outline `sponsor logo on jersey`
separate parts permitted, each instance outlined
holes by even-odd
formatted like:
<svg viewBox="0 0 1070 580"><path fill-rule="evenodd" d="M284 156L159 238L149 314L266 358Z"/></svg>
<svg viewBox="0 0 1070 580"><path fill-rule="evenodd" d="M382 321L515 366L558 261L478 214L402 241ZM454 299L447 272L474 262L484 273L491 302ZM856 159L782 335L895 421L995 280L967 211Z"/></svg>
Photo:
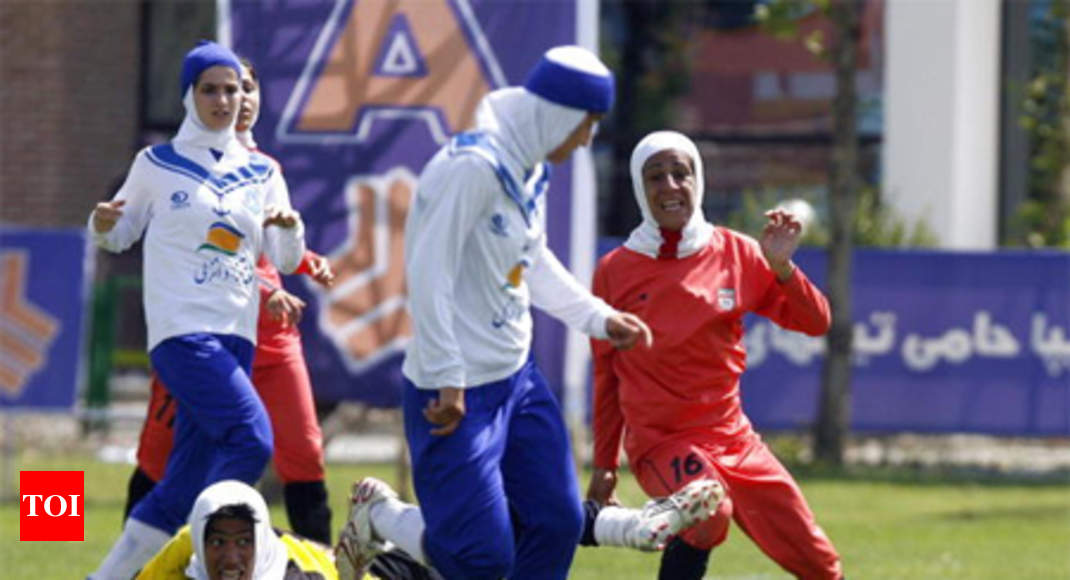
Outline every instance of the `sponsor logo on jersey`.
<svg viewBox="0 0 1070 580"><path fill-rule="evenodd" d="M527 258L524 258L511 268L506 277L506 282L501 289L512 288L518 288L523 281L523 276L524 272L531 264Z"/></svg>
<svg viewBox="0 0 1070 580"><path fill-rule="evenodd" d="M171 210L176 210L190 207L189 198L189 194L185 191L180 190L172 193L170 197L171 205Z"/></svg>
<svg viewBox="0 0 1070 580"><path fill-rule="evenodd" d="M234 256L240 247L242 239L245 237L243 233L231 225L223 222L214 222L209 228L206 237L206 241L197 248L197 251L208 250L219 252L229 256Z"/></svg>
<svg viewBox="0 0 1070 580"><path fill-rule="evenodd" d="M508 228L508 220L502 213L496 213L491 217L490 224L490 228L493 233L501 237L508 237L509 233Z"/></svg>

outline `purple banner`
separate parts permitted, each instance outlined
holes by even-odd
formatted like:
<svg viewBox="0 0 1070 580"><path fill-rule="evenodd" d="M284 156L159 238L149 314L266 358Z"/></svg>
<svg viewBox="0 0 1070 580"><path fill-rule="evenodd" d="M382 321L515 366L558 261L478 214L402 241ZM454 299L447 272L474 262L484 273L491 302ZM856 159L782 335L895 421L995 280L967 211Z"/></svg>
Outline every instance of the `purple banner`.
<svg viewBox="0 0 1070 580"><path fill-rule="evenodd" d="M0 407L29 408L67 411L73 408L78 385L86 285L86 242L84 230L50 230L6 227L0 230Z"/></svg>
<svg viewBox="0 0 1070 580"><path fill-rule="evenodd" d="M975 432L1014 435L1070 435L1070 254L1034 252L958 253L861 250L854 255L854 361L852 387L852 429L866 431ZM760 428L800 428L814 423L825 341L781 330L763 317L750 316L747 325L748 370L741 381L745 409ZM826 253L806 250L797 261L814 281L825 289Z"/></svg>
<svg viewBox="0 0 1070 580"><path fill-rule="evenodd" d="M254 132L261 149L279 159L291 190L291 199L306 221L309 248L328 256L338 276L334 288L325 291L311 284L287 284L310 304L302 323L306 356L318 400L358 399L377 406L398 405L400 389L400 358L412 328L404 306L403 227L411 195L422 167L448 136L471 127L479 99L493 89L522 83L528 70L549 46L576 43L577 6L571 1L530 3L465 0L293 0L285 2L232 2L221 24L221 37L228 38L237 52L255 62L262 84L262 111ZM548 232L552 248L567 265L570 252L570 166L558 166L552 176ZM536 355L552 382L561 383L564 337L561 325L541 318L536 320Z"/></svg>

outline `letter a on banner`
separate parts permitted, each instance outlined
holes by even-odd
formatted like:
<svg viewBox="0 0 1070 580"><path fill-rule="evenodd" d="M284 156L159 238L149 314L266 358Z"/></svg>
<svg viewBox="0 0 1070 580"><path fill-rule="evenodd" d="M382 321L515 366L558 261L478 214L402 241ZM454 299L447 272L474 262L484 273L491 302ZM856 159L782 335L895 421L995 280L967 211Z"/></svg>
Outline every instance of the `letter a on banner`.
<svg viewBox="0 0 1070 580"><path fill-rule="evenodd" d="M378 76L396 76L419 77L427 75L427 71L423 58L418 49L407 20L403 14L395 14L386 35L382 49L373 73Z"/></svg>
<svg viewBox="0 0 1070 580"><path fill-rule="evenodd" d="M281 143L359 143L368 141L375 121L405 119L425 122L434 141L444 143L449 135L472 125L477 104L485 93L508 84L466 0L338 0L284 109L276 134Z"/></svg>

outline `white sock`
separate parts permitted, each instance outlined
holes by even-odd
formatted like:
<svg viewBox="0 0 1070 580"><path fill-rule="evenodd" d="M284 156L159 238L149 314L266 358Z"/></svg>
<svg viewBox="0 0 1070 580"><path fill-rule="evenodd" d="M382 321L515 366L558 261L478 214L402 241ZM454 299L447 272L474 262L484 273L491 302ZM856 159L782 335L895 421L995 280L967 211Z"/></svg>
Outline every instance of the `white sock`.
<svg viewBox="0 0 1070 580"><path fill-rule="evenodd" d="M425 525L419 507L392 498L388 498L374 504L370 509L370 517L374 533L384 539L392 542L425 567L430 566L422 549L422 541Z"/></svg>
<svg viewBox="0 0 1070 580"><path fill-rule="evenodd" d="M169 533L129 517L126 522L122 533L97 571L90 575L90 580L128 580L150 560L171 537Z"/></svg>
<svg viewBox="0 0 1070 580"><path fill-rule="evenodd" d="M599 546L637 547L634 540L635 535L634 530L640 522L640 512L636 509L613 506L605 506L599 511L594 524L594 537Z"/></svg>

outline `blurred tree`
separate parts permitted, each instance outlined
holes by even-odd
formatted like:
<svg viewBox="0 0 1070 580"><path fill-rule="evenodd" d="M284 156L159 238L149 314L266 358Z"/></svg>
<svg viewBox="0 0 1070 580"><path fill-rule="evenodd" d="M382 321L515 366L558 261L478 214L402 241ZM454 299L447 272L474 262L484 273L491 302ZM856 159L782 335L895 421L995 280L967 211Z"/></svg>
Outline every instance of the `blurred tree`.
<svg viewBox="0 0 1070 580"><path fill-rule="evenodd" d="M855 247L936 247L940 241L924 221L909 222L888 205L881 203L880 189L871 185L860 185L856 199L854 213L851 219L851 235ZM722 222L727 227L754 235L764 227L765 222L764 211L783 201L783 191L768 189L757 192L747 191L742 194L742 201L740 209L729 214ZM802 242L803 246L828 247L831 237L830 228L825 219L821 218L814 221L806 228ZM829 215L827 199L819 195L802 195L801 199L811 204L820 216Z"/></svg>
<svg viewBox="0 0 1070 580"><path fill-rule="evenodd" d="M859 0L771 0L756 7L756 18L773 34L784 39L798 39L797 17L816 8L825 13L833 23L833 37L827 41L816 34L802 40L811 51L830 60L835 73L836 87L833 103L833 144L829 196L830 236L828 274L829 298L833 322L827 337L828 349L823 369L817 421L814 426L814 457L819 461L838 465L843 463L850 422L850 392L853 319L850 281L853 249L852 225L859 190L856 77L859 32Z"/></svg>
<svg viewBox="0 0 1070 580"><path fill-rule="evenodd" d="M817 421L814 427L814 456L820 461L842 464L850 422L850 390L853 323L851 285L853 243L851 226L859 184L857 163L858 155L856 77L859 31L858 0L830 0L828 10L834 25L829 54L835 68L836 90L833 105L833 160L830 169L830 235L828 275L829 297L833 322L827 338L828 352L823 369Z"/></svg>
<svg viewBox="0 0 1070 580"><path fill-rule="evenodd" d="M686 0L632 0L603 4L602 39L601 52L611 69L617 73L617 100L603 130L603 140L609 142L612 151L613 169L610 183L612 200L606 218L607 230L602 234L619 236L626 235L640 220L638 207L632 201L629 162L632 148L648 132L673 126L673 102L688 91L690 86L690 65L689 38L694 27L702 23L703 4Z"/></svg>
<svg viewBox="0 0 1070 580"><path fill-rule="evenodd" d="M1013 231L1015 242L1033 247L1055 246L1070 247L1070 84L1067 77L1070 64L1070 0L1051 0L1032 28L1033 51L1036 56L1031 78L1025 89L1020 124L1027 133L1029 141L1029 169L1027 198L1019 209Z"/></svg>

